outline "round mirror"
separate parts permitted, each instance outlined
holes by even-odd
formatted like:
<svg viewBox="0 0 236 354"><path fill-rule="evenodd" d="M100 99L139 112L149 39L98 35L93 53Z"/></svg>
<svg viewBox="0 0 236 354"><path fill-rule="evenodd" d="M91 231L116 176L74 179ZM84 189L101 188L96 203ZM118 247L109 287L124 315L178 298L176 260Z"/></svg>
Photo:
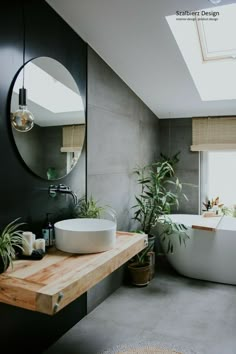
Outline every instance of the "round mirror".
<svg viewBox="0 0 236 354"><path fill-rule="evenodd" d="M37 175L48 180L57 180L67 175L74 167L78 161L82 151L85 137L85 112L83 102L78 88L71 74L62 64L55 60L47 57L39 57L27 63L19 73L15 82L11 98L11 120L14 117L19 118L19 107L22 91L26 92L26 98L24 103L33 118L33 128L29 130L22 130L22 123L17 130L17 124L12 124L12 130L15 142L19 152L26 165Z"/></svg>

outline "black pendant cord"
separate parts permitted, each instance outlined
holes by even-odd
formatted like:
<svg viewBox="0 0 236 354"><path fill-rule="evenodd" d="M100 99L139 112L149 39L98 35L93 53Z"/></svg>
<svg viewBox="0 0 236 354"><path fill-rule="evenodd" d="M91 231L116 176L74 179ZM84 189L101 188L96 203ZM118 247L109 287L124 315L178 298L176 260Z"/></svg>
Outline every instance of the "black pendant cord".
<svg viewBox="0 0 236 354"><path fill-rule="evenodd" d="M22 88L19 89L19 106L26 106L26 89L24 88L25 78L25 37L26 33L25 16L25 4L24 0L22 0L22 17L23 27L22 25L23 33L23 73Z"/></svg>
<svg viewBox="0 0 236 354"><path fill-rule="evenodd" d="M24 88L25 74L25 67L24 69L25 61L25 37L26 33L25 18L25 4L24 0L22 0L22 12L23 28L23 84L22 88Z"/></svg>

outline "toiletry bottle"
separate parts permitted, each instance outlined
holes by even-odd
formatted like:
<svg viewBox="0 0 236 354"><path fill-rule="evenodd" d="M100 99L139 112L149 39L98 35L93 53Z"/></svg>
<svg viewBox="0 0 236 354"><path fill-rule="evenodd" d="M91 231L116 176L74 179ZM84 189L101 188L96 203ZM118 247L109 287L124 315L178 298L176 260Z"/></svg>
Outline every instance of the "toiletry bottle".
<svg viewBox="0 0 236 354"><path fill-rule="evenodd" d="M49 218L50 213L48 213L46 214L46 218L42 231L42 236L45 240L45 244L46 248L51 247L54 245L54 231L53 226Z"/></svg>

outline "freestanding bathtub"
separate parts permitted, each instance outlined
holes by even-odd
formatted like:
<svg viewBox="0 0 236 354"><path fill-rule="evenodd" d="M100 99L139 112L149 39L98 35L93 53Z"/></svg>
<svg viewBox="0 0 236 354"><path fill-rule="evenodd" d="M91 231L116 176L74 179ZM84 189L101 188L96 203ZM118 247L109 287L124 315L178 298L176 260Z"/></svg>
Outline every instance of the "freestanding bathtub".
<svg viewBox="0 0 236 354"><path fill-rule="evenodd" d="M168 259L171 264L179 273L188 277L205 280L236 285L236 218L227 216L206 218L202 216L198 215L172 214L167 216L174 222L187 226L187 233L190 238L186 240L186 246L179 244L178 237L174 234L171 235L174 245L173 254L167 254ZM167 248L166 242L161 242L164 252ZM196 229L191 227L199 227L204 229ZM209 230L204 230L205 227Z"/></svg>

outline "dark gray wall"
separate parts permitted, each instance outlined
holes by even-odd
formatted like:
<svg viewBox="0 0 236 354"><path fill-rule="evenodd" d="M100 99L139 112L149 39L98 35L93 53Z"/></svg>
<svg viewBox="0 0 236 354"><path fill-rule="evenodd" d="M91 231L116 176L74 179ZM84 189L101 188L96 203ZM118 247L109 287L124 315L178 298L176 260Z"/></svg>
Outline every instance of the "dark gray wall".
<svg viewBox="0 0 236 354"><path fill-rule="evenodd" d="M16 76L22 67L23 51L23 32L22 3L16 0L6 1L2 1L0 29L0 74L1 78L0 87L0 129L1 161L3 172L0 177L0 188L2 204L0 208L0 226L4 226L8 222L20 216L29 223L35 233L39 233L46 212L51 212L56 220L70 203L71 199L60 196L54 199L48 198L47 190L50 183L34 175L23 162L15 145L10 124L10 109L11 93ZM78 85L84 104L86 100L87 46L80 38L55 12L44 0L25 1L26 61L31 60L36 57L45 56L51 57L59 61L69 70ZM65 178L61 179L60 183L68 184L81 197L85 192L85 153L83 153L75 169ZM45 19L42 27L41 18Z"/></svg>
<svg viewBox="0 0 236 354"><path fill-rule="evenodd" d="M53 221L67 217L71 203L71 198L64 196L59 196L54 199L49 197L47 191L51 182L39 178L30 171L22 160L15 145L10 124L10 109L11 93L16 76L22 66L23 52L23 24L22 9L23 1L14 0L8 1L4 0L1 4L0 39L0 146L1 156L0 193L1 197L0 214L0 229L16 218L21 216L23 221L28 221L27 229L31 229L39 236L46 213L51 211ZM26 62L36 57L45 56L51 57L62 63L71 73L79 87L84 102L86 101L87 45L79 37L50 7L44 0L29 1L25 0L26 52ZM87 313L86 294L82 296L53 317L17 308L0 303L0 331L1 353L16 353L21 350L25 353L36 354L55 340L83 317ZM85 193L85 177L86 173L85 164L85 149L77 166L66 178L61 179L59 183L63 183L70 186L81 196Z"/></svg>
<svg viewBox="0 0 236 354"><path fill-rule="evenodd" d="M138 186L133 175L133 169L138 165L142 166L156 160L159 156L159 120L114 72L92 49L88 47L88 146L88 165L87 186L88 196L92 194L102 205L108 205L116 210L118 219L118 229L130 231L133 227L131 206L135 203L134 196ZM90 311L103 300L113 291L119 287L123 279L123 268L120 269L105 279L89 291L87 295L88 311Z"/></svg>
<svg viewBox="0 0 236 354"><path fill-rule="evenodd" d="M184 118L180 119L168 119L160 120L160 151L166 155L171 156L180 151L180 160L176 167L176 173L181 182L190 183L195 186L184 186L184 191L190 201L186 202L183 198L180 202L180 207L177 213L198 214L199 198L199 152L190 152L190 147L192 144L192 118Z"/></svg>

